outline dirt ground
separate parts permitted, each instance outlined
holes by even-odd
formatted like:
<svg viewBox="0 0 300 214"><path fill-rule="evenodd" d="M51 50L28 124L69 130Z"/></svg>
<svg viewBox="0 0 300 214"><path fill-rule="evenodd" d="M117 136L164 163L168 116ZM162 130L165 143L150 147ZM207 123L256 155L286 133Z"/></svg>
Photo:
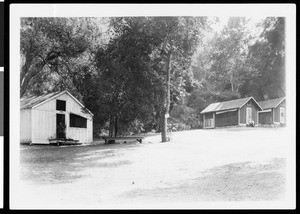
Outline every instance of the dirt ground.
<svg viewBox="0 0 300 214"><path fill-rule="evenodd" d="M156 208L168 206L201 207L201 203L206 202L266 201L277 201L284 200L286 192L286 164L288 155L287 136L284 128L231 128L231 129L197 130L177 132L171 134L171 142L165 143L160 143L160 135L148 136L142 144L135 142L130 143L105 145L100 141L96 141L90 146L67 146L63 147L49 146L21 146L20 157L20 172L19 193L13 197L15 201L22 208L126 208Z"/></svg>

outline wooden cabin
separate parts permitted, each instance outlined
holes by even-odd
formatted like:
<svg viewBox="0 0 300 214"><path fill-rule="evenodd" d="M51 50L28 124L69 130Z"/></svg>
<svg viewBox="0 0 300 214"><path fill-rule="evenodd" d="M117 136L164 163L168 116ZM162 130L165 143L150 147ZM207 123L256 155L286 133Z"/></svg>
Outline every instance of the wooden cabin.
<svg viewBox="0 0 300 214"><path fill-rule="evenodd" d="M55 139L71 139L81 143L89 143L93 141L93 114L81 103L67 91L58 92L37 96L28 97L21 99L20 120L20 137L21 143L40 144L49 144Z"/></svg>
<svg viewBox="0 0 300 214"><path fill-rule="evenodd" d="M237 99L223 102L213 103L206 107L201 113L203 116L203 128L212 128L219 127L232 126L245 125L252 122L256 125L258 124L258 112L262 110L260 106L253 97L246 97L248 98Z"/></svg>
<svg viewBox="0 0 300 214"><path fill-rule="evenodd" d="M261 111L259 111L259 124L285 124L286 122L286 100L283 96L283 98L281 98L269 100L258 102L260 106L261 106L263 110Z"/></svg>

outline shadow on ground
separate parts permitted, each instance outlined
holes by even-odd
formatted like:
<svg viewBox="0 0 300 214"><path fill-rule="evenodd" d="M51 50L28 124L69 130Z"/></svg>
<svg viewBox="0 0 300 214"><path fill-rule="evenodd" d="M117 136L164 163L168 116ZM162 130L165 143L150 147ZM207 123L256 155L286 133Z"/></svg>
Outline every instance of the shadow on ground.
<svg viewBox="0 0 300 214"><path fill-rule="evenodd" d="M119 196L121 197L139 201L147 201L160 202L158 201L183 202L216 201L250 201L273 200L280 200L285 191L285 159L281 158L277 158L266 164L263 164L251 162L242 162L220 166L204 171L201 176L184 182L179 185L162 188L148 189L137 189L125 193Z"/></svg>
<svg viewBox="0 0 300 214"><path fill-rule="evenodd" d="M139 143L128 143L126 144L102 144L83 146L64 146L66 147L58 146L43 145L25 146L21 146L20 157L20 162L21 168L20 175L20 179L26 182L37 184L46 184L69 183L81 178L87 176L84 172L92 168L98 169L101 173L101 169L116 167L126 164L130 164L130 161L126 160L117 160L111 161L111 159L117 158L123 155L122 148L127 150L139 146Z"/></svg>

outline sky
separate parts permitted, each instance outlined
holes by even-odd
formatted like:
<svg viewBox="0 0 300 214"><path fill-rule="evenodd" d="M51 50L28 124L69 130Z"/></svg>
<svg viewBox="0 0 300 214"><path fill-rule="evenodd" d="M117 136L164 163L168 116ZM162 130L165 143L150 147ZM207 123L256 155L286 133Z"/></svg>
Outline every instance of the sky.
<svg viewBox="0 0 300 214"><path fill-rule="evenodd" d="M247 17L245 18L250 19L247 25L247 28L254 34L258 33L261 29L255 26L258 23L262 21L262 20L267 17L262 17L255 16L251 17ZM220 32L227 23L229 18L229 16L223 16L221 17L217 17L219 18L219 22L211 25L211 26L215 31ZM213 19L213 17L210 18Z"/></svg>

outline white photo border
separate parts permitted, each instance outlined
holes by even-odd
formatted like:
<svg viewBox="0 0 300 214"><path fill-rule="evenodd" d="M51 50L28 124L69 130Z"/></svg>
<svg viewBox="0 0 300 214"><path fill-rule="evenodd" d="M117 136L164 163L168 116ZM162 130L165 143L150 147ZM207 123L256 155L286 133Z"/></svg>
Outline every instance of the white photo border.
<svg viewBox="0 0 300 214"><path fill-rule="evenodd" d="M287 129L288 131L286 141L290 159L287 162L287 199L281 202L270 202L266 201L254 202L224 202L202 203L201 207L195 206L185 207L187 204L177 204L175 208L173 205L164 204L164 209L178 209L182 208L189 209L294 209L296 205L296 176L295 172L296 150L296 131L295 127L296 119L296 5L292 4L10 4L10 57L9 65L10 85L10 132L9 136L10 142L10 209L21 209L24 207L19 207L15 197L18 193L19 181L19 176L20 124L20 46L20 17L101 17L124 16L220 16L266 17L271 16L286 17L286 65ZM82 209L82 207L70 207L70 209ZM158 207L152 207L148 205L145 208L153 209ZM116 210L116 207L111 208Z"/></svg>

